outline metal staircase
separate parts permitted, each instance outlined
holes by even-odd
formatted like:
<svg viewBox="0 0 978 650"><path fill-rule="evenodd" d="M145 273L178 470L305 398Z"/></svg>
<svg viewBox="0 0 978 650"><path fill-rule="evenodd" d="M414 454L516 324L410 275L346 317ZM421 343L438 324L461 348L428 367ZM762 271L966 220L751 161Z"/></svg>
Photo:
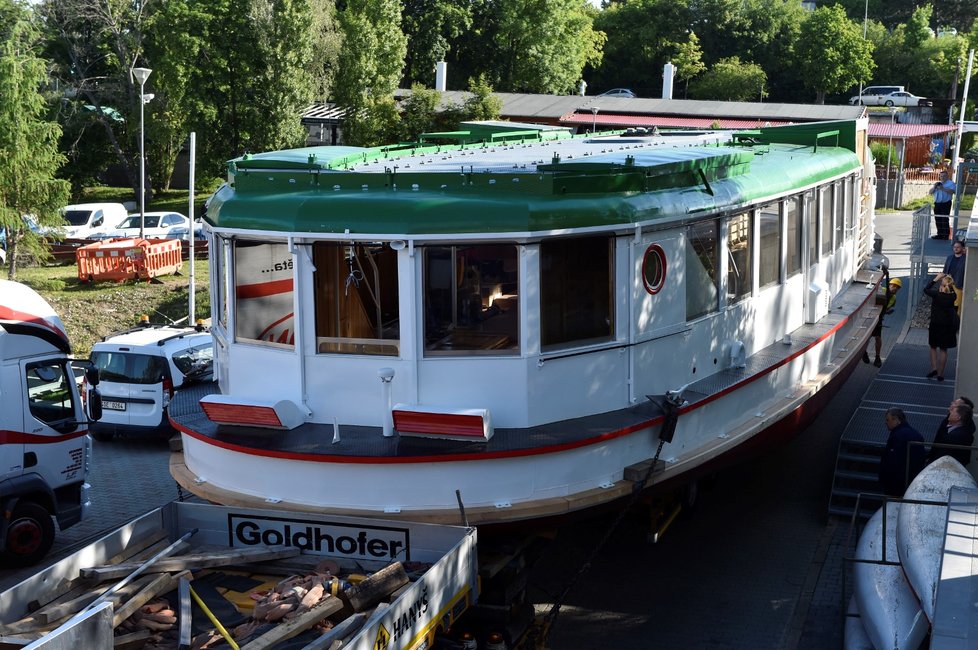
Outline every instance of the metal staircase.
<svg viewBox="0 0 978 650"><path fill-rule="evenodd" d="M878 443L841 438L840 440L828 511L828 515L850 518L854 511L859 496L860 518L867 519L882 505L884 499L878 481L878 469L884 446Z"/></svg>

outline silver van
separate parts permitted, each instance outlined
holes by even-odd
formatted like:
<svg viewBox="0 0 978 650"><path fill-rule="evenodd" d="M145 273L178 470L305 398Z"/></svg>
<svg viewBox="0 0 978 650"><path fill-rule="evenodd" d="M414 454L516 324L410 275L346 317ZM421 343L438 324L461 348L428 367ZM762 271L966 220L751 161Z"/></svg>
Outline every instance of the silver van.
<svg viewBox="0 0 978 650"><path fill-rule="evenodd" d="M94 345L90 358L92 365L100 370L99 392L102 396L103 415L100 421L91 425L90 430L95 439L105 441L118 434L156 434L173 432L167 413L168 405L175 391L191 383L211 380L213 357L213 340L211 334L203 328L186 328L147 325L108 337Z"/></svg>

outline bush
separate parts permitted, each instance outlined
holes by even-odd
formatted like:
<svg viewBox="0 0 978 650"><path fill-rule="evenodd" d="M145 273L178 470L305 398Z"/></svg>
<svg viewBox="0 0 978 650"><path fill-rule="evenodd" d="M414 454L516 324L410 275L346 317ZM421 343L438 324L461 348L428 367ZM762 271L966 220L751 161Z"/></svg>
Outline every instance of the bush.
<svg viewBox="0 0 978 650"><path fill-rule="evenodd" d="M892 165L898 161L896 147L888 143L877 141L872 141L869 145L871 153L877 165L886 165L889 159Z"/></svg>

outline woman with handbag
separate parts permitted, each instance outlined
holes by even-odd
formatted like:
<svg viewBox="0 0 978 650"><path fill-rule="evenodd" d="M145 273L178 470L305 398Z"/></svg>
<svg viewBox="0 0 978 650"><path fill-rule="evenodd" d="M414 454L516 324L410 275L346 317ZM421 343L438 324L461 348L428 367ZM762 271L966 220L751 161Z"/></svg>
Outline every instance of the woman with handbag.
<svg viewBox="0 0 978 650"><path fill-rule="evenodd" d="M957 344L957 332L959 325L959 319L955 303L957 299L957 294L952 277L942 273L937 273L924 289L924 293L931 297L932 301L928 337L928 341L930 349L931 371L927 374L927 378L935 378L939 381L944 381L944 370L946 365L948 349L955 348Z"/></svg>

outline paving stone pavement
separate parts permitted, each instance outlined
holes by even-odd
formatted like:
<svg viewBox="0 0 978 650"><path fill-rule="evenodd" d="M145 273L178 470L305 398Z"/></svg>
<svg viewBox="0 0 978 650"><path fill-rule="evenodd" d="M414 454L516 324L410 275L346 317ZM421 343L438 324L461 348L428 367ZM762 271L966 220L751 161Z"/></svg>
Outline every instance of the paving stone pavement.
<svg viewBox="0 0 978 650"><path fill-rule="evenodd" d="M16 570L0 569L0 592L20 582L38 570L51 564L133 518L178 498L177 484L169 474L169 448L166 438L122 438L106 442L94 441L93 460L88 481L91 485L92 506L86 519L65 531L59 531L52 551L44 561L36 567Z"/></svg>

